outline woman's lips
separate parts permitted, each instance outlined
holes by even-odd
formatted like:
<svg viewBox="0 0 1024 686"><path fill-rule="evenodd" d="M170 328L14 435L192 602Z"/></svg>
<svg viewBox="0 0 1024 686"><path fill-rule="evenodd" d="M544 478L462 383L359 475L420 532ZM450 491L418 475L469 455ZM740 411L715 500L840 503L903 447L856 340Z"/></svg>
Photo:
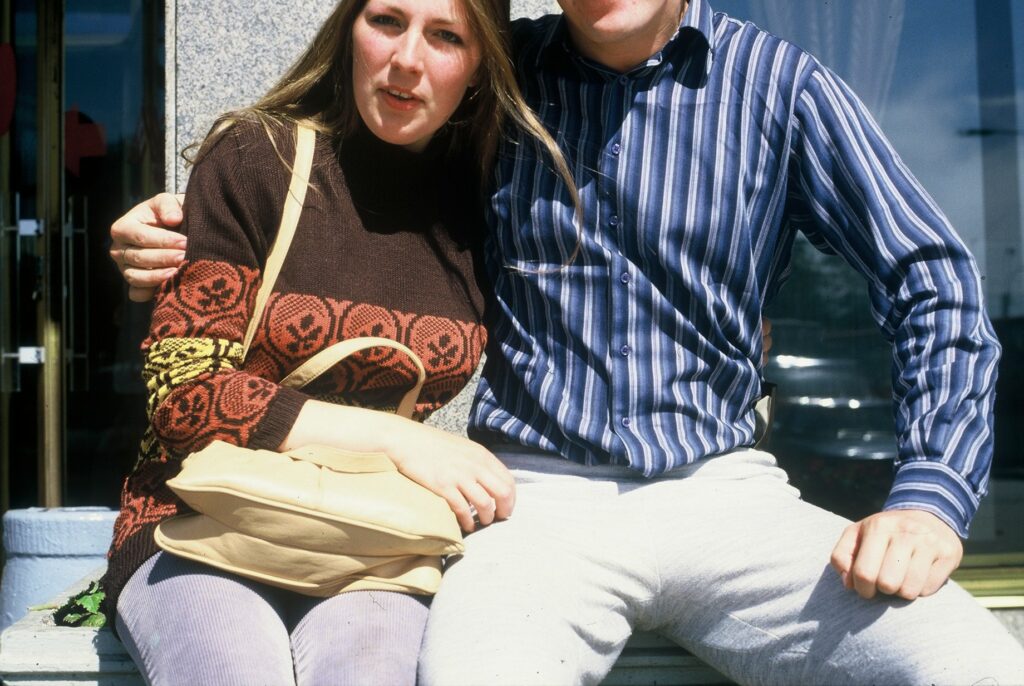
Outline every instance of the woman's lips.
<svg viewBox="0 0 1024 686"><path fill-rule="evenodd" d="M423 102L410 92L403 89L395 88L383 88L380 92L385 103L391 108L400 111L409 111L418 107Z"/></svg>

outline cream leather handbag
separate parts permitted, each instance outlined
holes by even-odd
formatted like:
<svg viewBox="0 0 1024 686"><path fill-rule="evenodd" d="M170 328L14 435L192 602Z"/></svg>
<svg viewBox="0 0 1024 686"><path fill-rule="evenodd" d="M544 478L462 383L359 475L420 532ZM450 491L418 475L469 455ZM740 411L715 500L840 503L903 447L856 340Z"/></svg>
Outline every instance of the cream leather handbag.
<svg viewBox="0 0 1024 686"><path fill-rule="evenodd" d="M167 484L195 513L171 518L157 525L155 541L165 551L271 585L322 598L346 591L376 589L432 595L440 584L442 556L463 552L462 532L446 500L400 474L385 454L351 452L327 446L310 445L283 453L250 449L218 441L184 459L180 473ZM315 131L300 125L291 182L277 238L270 253L244 342L246 354L293 237L304 201L313 155ZM301 388L356 351L377 347L391 347L409 356L418 370L418 382L401 400L397 413L410 418L426 376L422 363L409 347L383 338L357 338L340 342L311 357L281 382L286 387Z"/></svg>

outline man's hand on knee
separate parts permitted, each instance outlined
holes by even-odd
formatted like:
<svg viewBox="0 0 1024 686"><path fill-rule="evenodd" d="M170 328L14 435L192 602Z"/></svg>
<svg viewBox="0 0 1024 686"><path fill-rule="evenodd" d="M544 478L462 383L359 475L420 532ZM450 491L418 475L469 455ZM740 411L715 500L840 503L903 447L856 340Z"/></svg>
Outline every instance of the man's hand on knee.
<svg viewBox="0 0 1024 686"><path fill-rule="evenodd" d="M959 565L963 555L963 545L955 531L933 514L919 510L892 510L873 515L849 526L843 533L832 554L831 564L839 572L845 587L856 590L863 598L871 598L878 592L910 600L935 593L948 579L950 575Z"/></svg>
<svg viewBox="0 0 1024 686"><path fill-rule="evenodd" d="M174 274L184 258L186 239L184 235L171 230L179 225L183 218L181 206L183 197L162 193L132 208L111 226L111 244L110 255L129 285L129 296L131 300L142 302L150 300L159 286Z"/></svg>

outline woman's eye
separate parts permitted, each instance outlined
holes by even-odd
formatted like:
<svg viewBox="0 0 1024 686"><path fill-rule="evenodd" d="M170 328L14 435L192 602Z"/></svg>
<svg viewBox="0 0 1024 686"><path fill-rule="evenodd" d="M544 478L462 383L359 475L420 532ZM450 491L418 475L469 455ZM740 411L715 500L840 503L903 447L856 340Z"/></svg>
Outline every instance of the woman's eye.
<svg viewBox="0 0 1024 686"><path fill-rule="evenodd" d="M446 30L440 30L437 34L442 41L456 45L464 44L462 38L456 33Z"/></svg>
<svg viewBox="0 0 1024 686"><path fill-rule="evenodd" d="M381 26L400 26L400 23L396 17L389 15L373 15L368 20L370 24Z"/></svg>

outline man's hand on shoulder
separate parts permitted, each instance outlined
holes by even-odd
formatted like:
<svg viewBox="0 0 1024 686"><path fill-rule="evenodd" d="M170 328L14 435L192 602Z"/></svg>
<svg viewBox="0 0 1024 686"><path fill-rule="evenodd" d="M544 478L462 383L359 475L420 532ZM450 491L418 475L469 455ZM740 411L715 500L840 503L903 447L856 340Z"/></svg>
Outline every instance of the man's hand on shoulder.
<svg viewBox="0 0 1024 686"><path fill-rule="evenodd" d="M950 575L959 565L963 555L963 545L957 533L935 515L925 511L908 509L881 512L850 525L843 533L832 554L831 564L839 572L845 586L854 590L864 598L872 598L878 592L911 600L935 593L948 579Z"/></svg>
<svg viewBox="0 0 1024 686"><path fill-rule="evenodd" d="M149 199L131 209L111 226L111 244L110 255L129 285L129 298L137 303L151 300L157 288L165 281L175 274L185 255L186 236L171 230L180 224L183 218L182 211L183 196L162 193Z"/></svg>

